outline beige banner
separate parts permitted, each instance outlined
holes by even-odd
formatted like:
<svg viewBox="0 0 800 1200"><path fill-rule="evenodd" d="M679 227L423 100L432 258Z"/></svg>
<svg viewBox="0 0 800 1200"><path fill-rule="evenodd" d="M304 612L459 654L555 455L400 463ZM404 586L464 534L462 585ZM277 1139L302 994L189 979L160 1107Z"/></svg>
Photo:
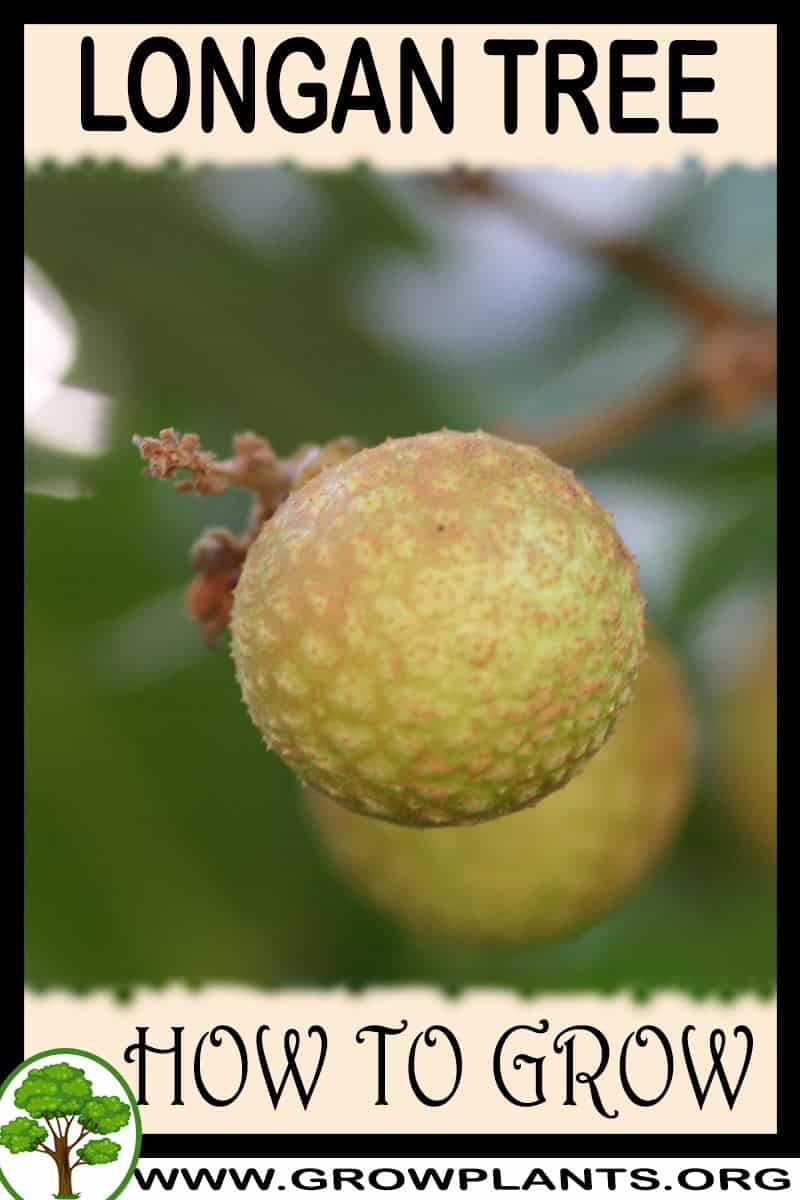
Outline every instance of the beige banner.
<svg viewBox="0 0 800 1200"><path fill-rule="evenodd" d="M90 1050L121 1070L140 1099L144 1090L143 1124L146 1132L419 1133L772 1133L776 1127L776 1011L774 1001L744 996L727 1003L665 993L640 1004L627 995L521 996L478 988L453 998L424 988L262 992L223 985L192 991L177 985L161 990L141 990L124 1005L108 995L26 994L26 1054L62 1047ZM286 1065L293 1054L301 1087Z"/></svg>
<svg viewBox="0 0 800 1200"><path fill-rule="evenodd" d="M28 24L25 36L25 151L28 162L117 157L152 166L173 155L187 163L244 164L289 160L316 167L341 167L363 158L381 169L442 169L453 164L501 167L547 165L584 169L674 167L693 157L714 168L734 163L758 167L774 162L776 153L776 26L772 24L471 24L169 25L165 24ZM173 38L190 83L189 105L174 131L150 132L136 122L128 92L129 70L136 48L147 38ZM588 41L597 61L596 77L585 92L597 117L598 132L588 133L570 96L560 97L558 133L546 131L547 51L559 38ZM255 125L250 133L239 128L218 81L214 84L214 131L201 128L201 63L203 39L214 37L234 86L242 84L244 37L255 42ZM413 82L413 124L411 132L401 130L401 41L411 37L435 88L442 89L442 42L453 39L453 130L440 130L417 82ZM350 111L340 132L334 132L334 114L355 39L368 39L391 126L382 133L372 111ZM624 116L656 118L658 133L612 133L610 43L620 39L650 39L658 44L654 53L626 53L622 74L652 77L653 89L624 92ZM716 53L684 56L680 70L686 78L711 77L714 90L685 92L681 107L686 118L716 118L717 133L671 132L668 96L670 45L682 39L717 42ZM282 105L295 118L313 113L323 91L327 115L318 128L301 134L281 128L267 99L266 74L276 52L288 38L311 38L324 54L324 65L315 66L306 51L290 53L276 75ZM175 106L181 66L161 50L141 62L135 87L149 113L161 118ZM488 39L535 39L537 51L519 56L517 129L507 133L504 118L504 58L484 51ZM84 130L81 126L81 41L92 37L94 112L126 118L126 130ZM560 60L559 74L567 79L581 74L581 60L566 52ZM352 92L364 96L368 85L361 66Z"/></svg>

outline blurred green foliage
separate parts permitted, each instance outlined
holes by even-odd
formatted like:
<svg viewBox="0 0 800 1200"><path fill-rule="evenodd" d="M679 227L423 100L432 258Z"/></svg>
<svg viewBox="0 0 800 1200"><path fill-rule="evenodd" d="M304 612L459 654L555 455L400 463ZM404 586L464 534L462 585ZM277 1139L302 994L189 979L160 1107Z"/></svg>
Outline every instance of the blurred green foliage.
<svg viewBox="0 0 800 1200"><path fill-rule="evenodd" d="M265 986L402 981L510 985L527 991L675 987L701 992L772 988L775 962L775 880L754 864L726 827L706 735L693 814L670 860L642 892L600 927L556 947L514 954L468 953L414 941L364 905L333 872L318 847L288 770L264 749L244 710L224 646L208 653L182 611L189 545L206 524L242 524L247 500L231 495L201 502L146 478L129 438L170 425L199 432L205 444L224 453L234 430L257 429L285 453L297 443L351 433L368 442L448 425L466 428L511 416L544 426L604 402L666 359L682 336L669 314L625 279L612 278L544 335L534 327L485 364L426 366L362 328L348 299L355 265L388 251L429 258L437 248L367 169L307 177L325 205L326 219L302 253L236 235L203 201L195 177L175 168L149 173L91 165L40 168L26 180L26 250L60 292L78 321L81 352L70 378L113 397L110 451L78 467L87 498L69 501L26 495L26 936L28 981L35 986L128 988L145 982L234 980ZM592 487L619 477L696 504L691 527L674 548L675 585L651 607L678 649L694 684L704 734L713 729L715 699L696 657L694 634L714 604L737 588L768 585L775 573L775 431L770 418L725 434L680 416L585 475ZM772 301L775 271L775 173L731 170L706 180L699 172L651 233L664 247L745 294ZM26 473L34 483L55 473L58 455L27 445ZM514 412L498 408L498 396L514 394Z"/></svg>

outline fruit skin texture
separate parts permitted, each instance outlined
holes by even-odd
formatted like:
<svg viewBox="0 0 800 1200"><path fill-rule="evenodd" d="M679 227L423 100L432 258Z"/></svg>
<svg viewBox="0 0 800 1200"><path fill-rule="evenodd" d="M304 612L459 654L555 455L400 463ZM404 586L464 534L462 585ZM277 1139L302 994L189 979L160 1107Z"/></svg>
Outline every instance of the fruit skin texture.
<svg viewBox="0 0 800 1200"><path fill-rule="evenodd" d="M723 776L726 784L729 813L742 839L751 849L755 857L775 866L777 856L777 627L774 619L759 641L755 653L728 696L723 707L722 747L723 753Z"/></svg>
<svg viewBox="0 0 800 1200"><path fill-rule="evenodd" d="M412 825L471 824L528 806L566 782L602 747L635 682L642 650L644 606L634 564L609 515L573 476L533 447L516 445L486 434L444 431L386 442L329 469L290 496L265 525L249 553L234 597L232 649L243 697L266 742L310 785L358 812Z"/></svg>
<svg viewBox="0 0 800 1200"><path fill-rule="evenodd" d="M692 753L692 724L686 692L670 651L651 636L634 699L621 718L613 736L583 772L559 792L526 811L467 828L413 830L355 815L323 797L308 793L312 814L327 849L355 887L398 922L426 936L455 942L514 947L565 938L601 920L638 887L672 841L689 797Z"/></svg>

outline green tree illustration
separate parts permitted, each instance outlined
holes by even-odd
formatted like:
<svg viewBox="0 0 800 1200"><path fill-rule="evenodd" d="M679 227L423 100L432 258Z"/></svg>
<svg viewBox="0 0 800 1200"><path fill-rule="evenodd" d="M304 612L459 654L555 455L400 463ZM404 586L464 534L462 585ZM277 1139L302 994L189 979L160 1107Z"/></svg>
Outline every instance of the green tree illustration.
<svg viewBox="0 0 800 1200"><path fill-rule="evenodd" d="M131 1115L130 1105L114 1096L95 1096L90 1082L82 1069L64 1062L31 1069L14 1094L15 1106L30 1115L17 1117L0 1128L0 1144L13 1154L29 1152L43 1153L52 1158L58 1173L58 1200L74 1197L72 1174L82 1165L92 1166L114 1162L120 1153L120 1145L107 1137L86 1141L92 1134L108 1134L120 1130L129 1122Z"/></svg>

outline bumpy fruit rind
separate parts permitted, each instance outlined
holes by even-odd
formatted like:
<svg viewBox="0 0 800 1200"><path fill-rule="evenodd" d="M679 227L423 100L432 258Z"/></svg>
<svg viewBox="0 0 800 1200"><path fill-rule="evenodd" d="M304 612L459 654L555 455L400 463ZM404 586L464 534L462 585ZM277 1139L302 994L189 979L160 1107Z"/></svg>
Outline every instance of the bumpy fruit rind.
<svg viewBox="0 0 800 1200"><path fill-rule="evenodd" d="M312 814L326 848L355 887L400 924L428 937L462 943L517 947L565 938L594 924L620 905L648 876L673 841L690 795L694 737L687 693L670 651L651 636L634 698L610 740L577 778L532 809L468 828L412 829L360 817L319 795L308 794Z"/></svg>
<svg viewBox="0 0 800 1200"><path fill-rule="evenodd" d="M514 445L487 434L444 432L385 442L327 470L289 497L263 529L248 555L235 593L232 629L237 676L251 716L267 742L309 785L359 812L402 823L422 825L474 823L528 806L567 782L603 745L635 682L643 645L643 603L633 561L608 514L576 479L533 447Z"/></svg>

